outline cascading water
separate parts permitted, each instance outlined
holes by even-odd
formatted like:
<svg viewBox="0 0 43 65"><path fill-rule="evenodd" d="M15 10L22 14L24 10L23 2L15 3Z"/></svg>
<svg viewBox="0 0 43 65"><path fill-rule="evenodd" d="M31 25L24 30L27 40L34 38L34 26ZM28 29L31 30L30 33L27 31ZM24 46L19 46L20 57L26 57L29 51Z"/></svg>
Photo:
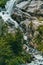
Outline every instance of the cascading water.
<svg viewBox="0 0 43 65"><path fill-rule="evenodd" d="M10 14L11 14L13 6L15 5L16 1L19 1L17 0L9 0L6 4L5 6L6 10L5 12L4 10L4 16L2 12L0 12L0 17L1 15L4 20L5 21L10 20L10 22L15 23L15 27L19 26L18 25L18 23L12 19L9 15ZM35 52L31 51L31 55L33 53L35 57L37 60L36 60L29 64L25 64L28 65L43 65L43 59L42 55L37 55L39 54L35 55L36 51L35 49ZM6 13L7 11L8 13L9 14Z"/></svg>
<svg viewBox="0 0 43 65"><path fill-rule="evenodd" d="M7 12L10 14L12 13L13 6L16 4L16 0L10 0L6 3L5 7Z"/></svg>
<svg viewBox="0 0 43 65"><path fill-rule="evenodd" d="M11 21L10 24L11 22L15 24L15 27L18 27L18 23L11 18L10 16L12 12L13 8L14 4L15 6L16 0L10 0L8 1L7 2L5 6L6 10L7 11L2 11L1 10L0 15L5 22L10 20ZM3 13L4 13L4 14L3 15Z"/></svg>

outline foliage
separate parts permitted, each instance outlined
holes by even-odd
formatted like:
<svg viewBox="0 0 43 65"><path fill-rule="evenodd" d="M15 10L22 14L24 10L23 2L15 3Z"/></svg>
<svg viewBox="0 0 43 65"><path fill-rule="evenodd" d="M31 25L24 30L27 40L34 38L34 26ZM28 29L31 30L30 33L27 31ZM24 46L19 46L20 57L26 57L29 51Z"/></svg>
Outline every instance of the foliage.
<svg viewBox="0 0 43 65"><path fill-rule="evenodd" d="M0 7L4 7L6 3L8 0L0 0Z"/></svg>
<svg viewBox="0 0 43 65"><path fill-rule="evenodd" d="M43 25L39 26L37 30L38 34L35 38L35 40L37 44L42 43L43 37Z"/></svg>
<svg viewBox="0 0 43 65"><path fill-rule="evenodd" d="M17 55L18 54L22 52L23 42L22 43L23 39L23 36L20 30L18 29L16 33L15 31L15 35L12 36L10 33L10 36L8 35L9 38L7 38L8 42L12 47L13 52Z"/></svg>
<svg viewBox="0 0 43 65"><path fill-rule="evenodd" d="M3 36L7 34L8 30L8 24L4 22L2 18L0 20L0 36Z"/></svg>
<svg viewBox="0 0 43 65"><path fill-rule="evenodd" d="M39 50L43 52L43 25L40 25L37 30L38 34L36 35L34 40L35 42L33 43L36 43L38 47L36 48Z"/></svg>
<svg viewBox="0 0 43 65"><path fill-rule="evenodd" d="M29 54L25 52L24 53L22 56L23 60L24 58L25 64L27 62L28 63L32 62L30 61L33 60L33 59L30 54Z"/></svg>
<svg viewBox="0 0 43 65"><path fill-rule="evenodd" d="M25 53L24 54L26 55L22 55L22 52L24 52L23 47L24 41L22 31L21 33L20 29L16 29L15 33L14 34L10 33L8 33L8 25L4 23L2 24L1 22L2 28L1 27L2 31L1 30L2 33L0 37L0 65L19 65L23 63L25 63L32 58L31 57L31 56ZM6 34L5 35L5 33L6 33Z"/></svg>
<svg viewBox="0 0 43 65"><path fill-rule="evenodd" d="M3 65L19 65L23 63L30 62L28 61L32 58L31 57L29 54L23 53L26 55L22 55L22 50L24 52L22 49L22 44L20 39L22 39L21 38L21 36L18 36L14 37L10 34L8 34L4 37L0 37L0 64ZM20 41L21 42L17 42L19 41L20 40ZM17 36L17 33L16 34ZM16 54L16 55L15 56L15 54Z"/></svg>
<svg viewBox="0 0 43 65"><path fill-rule="evenodd" d="M9 60L8 61L12 58L13 54L12 49L11 51L11 47L3 36L2 38L1 36L0 41L0 64L3 65L4 62L4 65L8 62L5 61Z"/></svg>

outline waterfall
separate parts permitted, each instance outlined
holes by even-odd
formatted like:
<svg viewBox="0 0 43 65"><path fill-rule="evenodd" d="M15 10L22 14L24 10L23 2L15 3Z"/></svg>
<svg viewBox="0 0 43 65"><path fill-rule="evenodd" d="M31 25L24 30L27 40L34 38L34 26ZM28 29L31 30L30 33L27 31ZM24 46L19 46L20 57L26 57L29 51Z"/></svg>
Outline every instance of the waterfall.
<svg viewBox="0 0 43 65"><path fill-rule="evenodd" d="M16 0L10 0L6 3L5 7L7 12L10 14L12 13L13 6L16 5Z"/></svg>

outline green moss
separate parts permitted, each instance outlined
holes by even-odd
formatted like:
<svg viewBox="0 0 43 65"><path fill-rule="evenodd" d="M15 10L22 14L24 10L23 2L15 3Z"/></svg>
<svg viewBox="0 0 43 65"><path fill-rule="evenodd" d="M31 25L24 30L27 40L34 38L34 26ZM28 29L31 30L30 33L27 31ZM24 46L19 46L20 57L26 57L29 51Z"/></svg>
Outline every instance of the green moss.
<svg viewBox="0 0 43 65"><path fill-rule="evenodd" d="M0 7L2 7L3 8L8 0L0 0Z"/></svg>

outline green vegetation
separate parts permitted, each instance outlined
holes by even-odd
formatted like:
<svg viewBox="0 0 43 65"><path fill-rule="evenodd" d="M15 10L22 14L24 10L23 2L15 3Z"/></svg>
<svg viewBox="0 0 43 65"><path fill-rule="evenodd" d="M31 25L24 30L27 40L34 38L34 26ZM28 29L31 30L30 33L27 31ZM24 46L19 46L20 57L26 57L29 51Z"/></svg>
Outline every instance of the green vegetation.
<svg viewBox="0 0 43 65"><path fill-rule="evenodd" d="M0 0L0 7L4 7L6 3L8 0Z"/></svg>
<svg viewBox="0 0 43 65"><path fill-rule="evenodd" d="M38 45L37 49L43 52L43 25L40 25L37 30L38 32L38 34L35 39L35 43Z"/></svg>
<svg viewBox="0 0 43 65"><path fill-rule="evenodd" d="M0 65L19 65L23 63L30 62L31 62L31 58L32 59L30 54L27 54L25 51L24 53L23 46L24 43L22 42L24 41L22 31L21 33L20 29L16 29L15 33L14 34L10 33L8 33L8 24L7 24L3 22L3 23L4 24L0 23L1 26L2 24L1 30L2 34L0 36ZM0 21L1 22L2 22L2 20ZM23 52L23 53L22 54L22 52Z"/></svg>
<svg viewBox="0 0 43 65"><path fill-rule="evenodd" d="M28 40L30 44L32 46L30 47L37 48L37 50L41 51L42 53L43 51L43 25L39 25L36 29L32 26L34 26L32 22L29 24L28 31L28 35L29 33Z"/></svg>
<svg viewBox="0 0 43 65"><path fill-rule="evenodd" d="M39 16L41 17L38 17L39 22L42 21L43 21L43 17Z"/></svg>

